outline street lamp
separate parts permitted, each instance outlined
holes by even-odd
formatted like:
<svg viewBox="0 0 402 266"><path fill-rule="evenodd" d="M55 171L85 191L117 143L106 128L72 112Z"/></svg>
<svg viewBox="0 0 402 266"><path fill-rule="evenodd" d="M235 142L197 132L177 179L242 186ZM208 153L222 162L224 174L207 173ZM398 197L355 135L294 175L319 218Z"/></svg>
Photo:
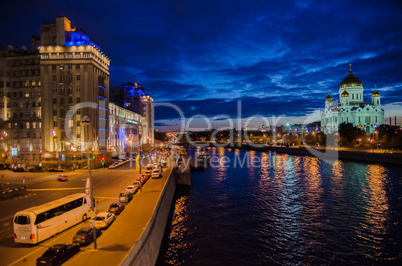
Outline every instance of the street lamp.
<svg viewBox="0 0 402 266"><path fill-rule="evenodd" d="M377 129L374 133L377 135L377 151L379 147L379 140L378 137L379 139L378 133L379 133Z"/></svg>

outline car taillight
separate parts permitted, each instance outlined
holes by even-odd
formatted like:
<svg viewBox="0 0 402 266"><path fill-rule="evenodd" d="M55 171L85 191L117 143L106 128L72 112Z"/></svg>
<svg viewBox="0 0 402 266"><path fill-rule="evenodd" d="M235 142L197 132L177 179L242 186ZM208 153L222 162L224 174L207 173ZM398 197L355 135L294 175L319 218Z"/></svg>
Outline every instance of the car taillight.
<svg viewBox="0 0 402 266"><path fill-rule="evenodd" d="M14 232L13 237L16 238L17 238L16 234Z"/></svg>
<svg viewBox="0 0 402 266"><path fill-rule="evenodd" d="M35 239L35 234L31 234L30 237L30 239Z"/></svg>
<svg viewBox="0 0 402 266"><path fill-rule="evenodd" d="M86 238L87 237L82 237L81 240L85 240Z"/></svg>

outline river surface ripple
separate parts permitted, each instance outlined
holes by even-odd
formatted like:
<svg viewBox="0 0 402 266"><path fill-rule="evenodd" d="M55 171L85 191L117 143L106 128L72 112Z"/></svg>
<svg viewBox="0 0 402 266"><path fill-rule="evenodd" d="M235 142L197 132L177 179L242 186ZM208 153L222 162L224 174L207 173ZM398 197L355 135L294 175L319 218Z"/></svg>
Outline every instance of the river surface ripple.
<svg viewBox="0 0 402 266"><path fill-rule="evenodd" d="M309 264L378 264L386 262L396 263L402 261L402 168L397 166L340 161L330 164L313 157L288 155L220 148L211 148L207 150L213 159L210 166L203 172L192 172L192 186L188 188L177 188L171 212L166 229L158 260L156 265L236 265ZM190 149L188 154L194 154L194 150Z"/></svg>

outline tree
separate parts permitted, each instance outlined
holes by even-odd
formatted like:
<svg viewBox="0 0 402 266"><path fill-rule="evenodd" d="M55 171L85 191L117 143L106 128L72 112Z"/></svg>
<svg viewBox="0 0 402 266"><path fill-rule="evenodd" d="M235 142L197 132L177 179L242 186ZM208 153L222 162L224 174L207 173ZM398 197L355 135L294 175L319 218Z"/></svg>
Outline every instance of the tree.
<svg viewBox="0 0 402 266"><path fill-rule="evenodd" d="M354 127L352 123L344 123L346 122L339 124L339 130L340 142L345 145L353 145L354 141L361 138L364 138L366 134L365 131L361 130L361 128L355 127Z"/></svg>

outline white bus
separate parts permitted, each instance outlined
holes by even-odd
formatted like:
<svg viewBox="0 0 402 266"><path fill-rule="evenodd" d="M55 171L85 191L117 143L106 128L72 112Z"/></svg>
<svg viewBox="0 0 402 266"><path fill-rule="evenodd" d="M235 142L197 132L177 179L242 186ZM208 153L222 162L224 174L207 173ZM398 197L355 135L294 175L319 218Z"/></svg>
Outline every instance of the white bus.
<svg viewBox="0 0 402 266"><path fill-rule="evenodd" d="M20 211L15 214L13 223L14 239L16 243L36 244L37 243L43 241L72 226L90 217L94 217L94 213L91 211L90 206L89 197L84 193L77 193L45 204Z"/></svg>

